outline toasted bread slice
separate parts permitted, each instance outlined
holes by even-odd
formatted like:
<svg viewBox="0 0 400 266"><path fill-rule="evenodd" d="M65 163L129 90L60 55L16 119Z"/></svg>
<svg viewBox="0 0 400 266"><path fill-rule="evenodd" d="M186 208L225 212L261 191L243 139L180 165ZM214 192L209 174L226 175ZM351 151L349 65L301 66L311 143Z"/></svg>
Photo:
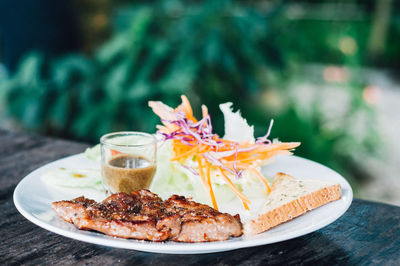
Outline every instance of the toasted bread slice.
<svg viewBox="0 0 400 266"><path fill-rule="evenodd" d="M341 189L340 185L318 180L306 180L298 179L283 173L278 173L275 178L272 184L272 191L268 197L258 216L244 224L244 235L252 235L260 233L280 224L288 221L318 207L341 198Z"/></svg>

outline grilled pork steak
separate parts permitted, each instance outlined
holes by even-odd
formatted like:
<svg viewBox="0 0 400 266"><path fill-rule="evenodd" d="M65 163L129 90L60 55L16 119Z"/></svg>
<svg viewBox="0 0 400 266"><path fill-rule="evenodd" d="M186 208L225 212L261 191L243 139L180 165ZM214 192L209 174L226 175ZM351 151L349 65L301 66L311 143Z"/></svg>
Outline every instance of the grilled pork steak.
<svg viewBox="0 0 400 266"><path fill-rule="evenodd" d="M182 196L175 195L164 201L155 194L147 190L140 190L131 193L131 195L124 193L113 194L102 202L98 203L92 200L80 197L70 201L60 201L51 203L53 210L62 218L66 221L72 223L80 229L84 229L95 230L112 236L145 240L158 241L172 240L182 242L194 242L217 241L225 240L232 236L236 237L242 235L242 225L238 214L234 217L229 214L221 213L208 206L191 201Z"/></svg>

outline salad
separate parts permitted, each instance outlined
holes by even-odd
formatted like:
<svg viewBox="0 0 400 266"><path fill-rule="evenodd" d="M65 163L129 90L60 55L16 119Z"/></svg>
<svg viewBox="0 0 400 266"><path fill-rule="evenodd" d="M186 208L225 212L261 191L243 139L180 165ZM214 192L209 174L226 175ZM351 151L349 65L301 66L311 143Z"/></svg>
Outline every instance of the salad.
<svg viewBox="0 0 400 266"><path fill-rule="evenodd" d="M182 185L186 185L185 189L190 192L199 201L211 202L212 206L218 210L218 203L230 200L233 195L240 199L245 209L249 209L251 202L251 197L263 197L271 191L268 181L261 173L261 166L269 162L272 157L279 154L292 154L291 150L300 145L299 142L282 143L277 140L270 141L269 137L273 123L272 119L265 136L254 139L254 128L248 125L246 120L242 118L239 111L234 113L231 108L232 103L221 104L220 108L224 115L225 125L225 135L223 139L213 132L211 118L205 105L202 106L202 117L199 121L194 117L192 108L186 96L182 96L182 104L174 109L160 102L149 101L149 105L161 119L162 125L157 126L157 134L167 149L170 167L170 173L177 172L174 168L182 173L179 177L173 176L168 177L162 176L157 176L152 185L152 191L161 194L166 190L179 191Z"/></svg>

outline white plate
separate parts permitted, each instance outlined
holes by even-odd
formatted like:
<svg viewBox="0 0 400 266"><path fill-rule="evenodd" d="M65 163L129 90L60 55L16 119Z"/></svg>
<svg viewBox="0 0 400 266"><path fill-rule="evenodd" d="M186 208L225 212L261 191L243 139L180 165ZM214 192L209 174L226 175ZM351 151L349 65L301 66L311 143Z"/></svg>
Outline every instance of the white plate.
<svg viewBox="0 0 400 266"><path fill-rule="evenodd" d="M14 192L14 203L20 213L33 223L45 229L64 236L86 242L113 247L159 253L182 254L194 254L218 252L275 243L304 235L317 230L331 223L340 217L348 208L352 201L353 195L351 187L343 177L329 168L309 160L294 156L285 156L277 157L276 161L262 170L265 174L272 176L277 172L284 172L300 178L308 178L324 180L339 183L342 188L342 198L307 213L293 220L276 227L266 232L247 238L241 237L219 242L199 243L178 243L172 242L158 243L145 241L129 240L107 236L97 232L80 230L59 218L51 209L50 204L54 201L70 199L82 195L80 189L70 189L56 190L49 187L41 181L40 176L45 172L56 167L75 168L91 168L90 162L83 155L79 154L50 163L34 171L25 177L17 186ZM97 194L93 193L92 198L96 198Z"/></svg>

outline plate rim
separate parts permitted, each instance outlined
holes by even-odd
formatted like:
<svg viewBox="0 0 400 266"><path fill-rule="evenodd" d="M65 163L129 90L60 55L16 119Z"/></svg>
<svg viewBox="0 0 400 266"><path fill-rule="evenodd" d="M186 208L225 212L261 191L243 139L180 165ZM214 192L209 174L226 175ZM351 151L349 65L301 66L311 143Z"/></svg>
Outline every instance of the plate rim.
<svg viewBox="0 0 400 266"><path fill-rule="evenodd" d="M247 239L243 236L238 239L234 239L223 241L195 243L163 242L152 242L140 240L130 239L129 240L110 236L104 237L98 237L98 235L104 236L106 235L96 232L92 232L89 234L84 234L79 230L75 232L64 229L43 221L24 209L18 197L20 191L26 182L31 178L40 178L37 172L46 167L46 168L63 160L66 160L83 155L82 152L52 161L41 166L32 171L19 181L13 193L13 201L16 208L25 218L34 224L44 229L59 235L88 243L118 248L148 252L168 254L196 254L220 252L249 247L272 244L288 240L314 232L334 222L344 214L350 206L353 200L353 192L351 186L344 177L332 169L314 161L294 155L289 156L300 160L304 160L317 166L325 168L335 173L340 180L336 181L345 184L347 193L345 201L344 199L342 186L342 198L340 200L344 200L344 206L339 212L334 213L330 218L307 229L298 230L290 233L286 233L281 236L275 236L270 239L267 238Z"/></svg>

